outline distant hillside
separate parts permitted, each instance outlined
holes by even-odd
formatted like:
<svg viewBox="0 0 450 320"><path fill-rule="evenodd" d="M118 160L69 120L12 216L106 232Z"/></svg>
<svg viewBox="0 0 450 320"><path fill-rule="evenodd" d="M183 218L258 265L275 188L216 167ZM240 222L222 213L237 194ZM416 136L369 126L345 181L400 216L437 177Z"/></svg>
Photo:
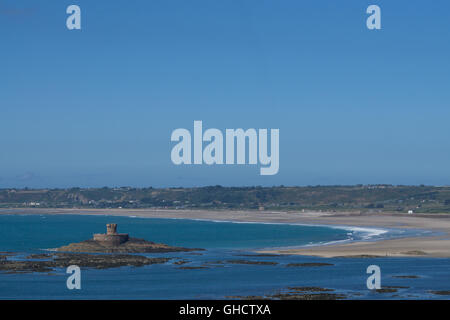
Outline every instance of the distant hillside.
<svg viewBox="0 0 450 320"><path fill-rule="evenodd" d="M410 210L423 213L450 213L450 187L373 185L358 185L352 186L266 187L231 187L213 186L197 188L166 188L162 189L146 188L131 188L127 187L115 188L30 189L0 189L0 207L5 208L23 207L74 208L173 208L185 209L194 208L276 210L299 210L352 211L393 211L406 212Z"/></svg>

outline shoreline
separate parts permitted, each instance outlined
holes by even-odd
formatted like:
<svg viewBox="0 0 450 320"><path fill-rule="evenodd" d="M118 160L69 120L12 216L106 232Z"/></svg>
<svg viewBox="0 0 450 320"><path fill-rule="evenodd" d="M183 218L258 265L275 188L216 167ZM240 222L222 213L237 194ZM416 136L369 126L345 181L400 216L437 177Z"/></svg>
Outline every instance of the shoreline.
<svg viewBox="0 0 450 320"><path fill-rule="evenodd" d="M366 256L389 257L425 257L450 258L450 215L441 214L413 215L398 213L378 213L362 214L358 213L302 212L250 211L212 210L184 210L162 209L76 209L14 208L12 209L0 209L0 214L21 214L92 215L101 215L152 218L166 218L200 220L222 222L284 224L335 227L349 230L368 229L380 229L384 230L397 229L408 231L431 231L434 235L417 235L388 239L373 239L369 241L362 239L334 244L322 244L303 247L293 247L261 249L255 252L267 254L283 254L313 256L328 258L335 257L355 257Z"/></svg>

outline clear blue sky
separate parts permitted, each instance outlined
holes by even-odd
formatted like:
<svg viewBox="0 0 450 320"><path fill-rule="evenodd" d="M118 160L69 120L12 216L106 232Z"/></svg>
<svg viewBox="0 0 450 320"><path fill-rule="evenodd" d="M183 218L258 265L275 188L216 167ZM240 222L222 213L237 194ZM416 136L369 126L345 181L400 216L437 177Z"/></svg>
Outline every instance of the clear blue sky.
<svg viewBox="0 0 450 320"><path fill-rule="evenodd" d="M447 185L450 181L450 3L446 0L347 1L325 0L220 0L84 1L76 0L0 1L0 187L139 186L264 185L296 185L378 183ZM174 166L170 159L170 133L177 128L192 128L194 120L202 120L205 128L280 128L280 172L274 176L259 176L259 166ZM66 9L69 4L78 4L82 11L82 31L70 31L65 28ZM366 27L366 7L371 4L380 5L382 12L382 31L369 31Z"/></svg>

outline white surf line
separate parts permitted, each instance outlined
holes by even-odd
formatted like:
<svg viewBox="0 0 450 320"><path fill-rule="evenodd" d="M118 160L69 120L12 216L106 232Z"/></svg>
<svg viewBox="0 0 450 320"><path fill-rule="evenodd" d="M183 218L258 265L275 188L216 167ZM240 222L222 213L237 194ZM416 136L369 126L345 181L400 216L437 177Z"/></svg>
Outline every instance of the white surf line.
<svg viewBox="0 0 450 320"><path fill-rule="evenodd" d="M200 218L169 217L165 218L157 217L142 217L140 216L136 218L163 219L181 220L200 221L205 222L224 223L247 224L255 224L278 225L304 226L309 227L320 227L343 230L348 231L362 233L361 239L347 238L347 239L328 241L329 242L311 244L299 246L295 247L313 246L320 245L326 245L345 242L369 240L373 238L390 232L390 231L395 229L389 228L384 229L377 227L361 227L357 226L337 225L321 224L305 223L283 222L267 222L245 221L227 220L223 220ZM379 240L383 240L386 238L380 238Z"/></svg>

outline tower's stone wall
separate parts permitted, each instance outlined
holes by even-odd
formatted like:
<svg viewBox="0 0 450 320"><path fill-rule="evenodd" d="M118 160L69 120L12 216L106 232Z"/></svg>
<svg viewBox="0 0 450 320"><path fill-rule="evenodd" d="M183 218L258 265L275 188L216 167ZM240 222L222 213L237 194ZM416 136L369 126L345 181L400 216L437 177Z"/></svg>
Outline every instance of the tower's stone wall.
<svg viewBox="0 0 450 320"><path fill-rule="evenodd" d="M117 233L117 224L107 224L107 233L105 234L94 234L93 238L96 242L97 241L101 242L107 245L119 245L129 240L129 238L128 234L121 234Z"/></svg>

